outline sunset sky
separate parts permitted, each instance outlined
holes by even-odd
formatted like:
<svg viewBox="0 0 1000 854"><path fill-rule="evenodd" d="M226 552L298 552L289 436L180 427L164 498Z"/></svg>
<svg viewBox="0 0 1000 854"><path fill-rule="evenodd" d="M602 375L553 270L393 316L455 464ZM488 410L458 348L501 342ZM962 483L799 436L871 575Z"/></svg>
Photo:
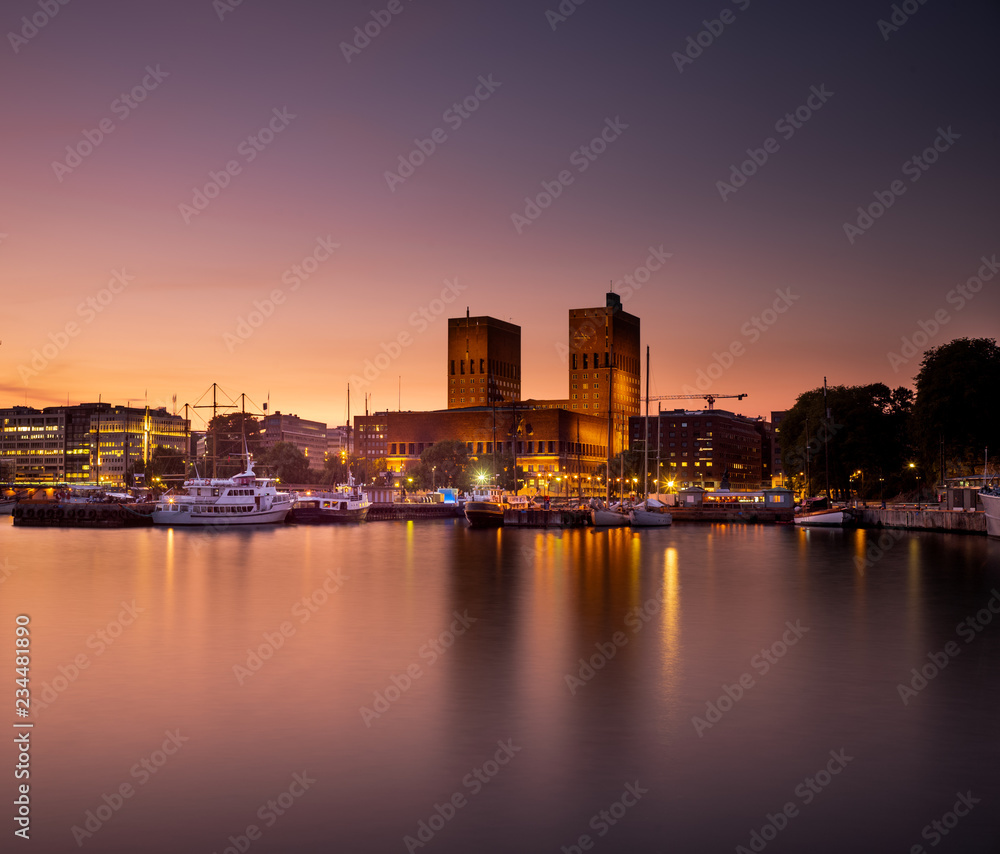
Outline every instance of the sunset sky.
<svg viewBox="0 0 1000 854"><path fill-rule="evenodd" d="M799 393L822 384L912 384L922 350L961 336L996 336L1000 325L997 192L997 6L984 0L811 4L754 0L614 4L607 0L514 2L181 0L144 2L14 0L4 6L2 161L0 407L87 401L193 403L212 382L283 412L343 424L352 375L352 415L370 406L408 409L445 408L446 318L466 312L509 320L522 326L523 397L565 397L568 309L601 305L612 281L651 349L651 394L749 393L735 409L751 416L789 407Z"/></svg>

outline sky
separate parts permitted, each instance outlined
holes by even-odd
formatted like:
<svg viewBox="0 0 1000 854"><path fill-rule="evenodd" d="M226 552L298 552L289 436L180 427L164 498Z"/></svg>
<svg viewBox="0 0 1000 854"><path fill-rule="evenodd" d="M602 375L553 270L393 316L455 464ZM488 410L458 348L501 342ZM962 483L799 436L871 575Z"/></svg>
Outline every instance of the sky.
<svg viewBox="0 0 1000 854"><path fill-rule="evenodd" d="M446 318L470 312L509 320L522 328L522 397L565 398L568 309L603 305L610 287L639 318L651 359L650 394L748 394L731 409L753 416L791 407L797 395L823 383L912 385L923 350L961 336L996 336L1000 325L997 192L998 8L986 0L812 3L751 0L613 4L607 0L514 2L180 0L143 2L12 0L3 9L0 233L0 407L101 400L184 407L216 382L230 395L333 424L344 423L350 382L352 410L422 409L446 407Z"/></svg>

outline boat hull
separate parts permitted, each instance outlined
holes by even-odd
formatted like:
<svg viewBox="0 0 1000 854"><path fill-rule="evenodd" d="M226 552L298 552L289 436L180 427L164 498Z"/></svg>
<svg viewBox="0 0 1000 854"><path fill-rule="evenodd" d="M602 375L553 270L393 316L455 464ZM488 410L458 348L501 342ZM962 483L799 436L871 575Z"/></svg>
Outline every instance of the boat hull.
<svg viewBox="0 0 1000 854"><path fill-rule="evenodd" d="M630 525L634 527L666 527L672 524L672 516L668 513L636 509L631 511L630 516Z"/></svg>
<svg viewBox="0 0 1000 854"><path fill-rule="evenodd" d="M983 505L985 511L987 534L990 537L1000 538L1000 495L995 495L979 492L979 498Z"/></svg>
<svg viewBox="0 0 1000 854"><path fill-rule="evenodd" d="M492 502L468 501L465 505L465 515L471 527L476 528L491 528L502 527L504 522L504 511L502 505Z"/></svg>
<svg viewBox="0 0 1000 854"><path fill-rule="evenodd" d="M306 508L294 507L289 517L289 521L299 524L340 524L365 522L370 506L351 509L343 509Z"/></svg>
<svg viewBox="0 0 1000 854"><path fill-rule="evenodd" d="M251 525L283 523L290 509L288 504L280 507L251 513L208 513L154 510L151 518L154 525L177 527L229 527Z"/></svg>
<svg viewBox="0 0 1000 854"><path fill-rule="evenodd" d="M836 510L795 517L793 521L797 525L809 527L830 527L839 528L843 527L848 518L844 511L840 510Z"/></svg>
<svg viewBox="0 0 1000 854"><path fill-rule="evenodd" d="M630 518L626 515L615 511L601 510L595 509L593 512L593 524L597 527L613 527L626 526L630 524Z"/></svg>

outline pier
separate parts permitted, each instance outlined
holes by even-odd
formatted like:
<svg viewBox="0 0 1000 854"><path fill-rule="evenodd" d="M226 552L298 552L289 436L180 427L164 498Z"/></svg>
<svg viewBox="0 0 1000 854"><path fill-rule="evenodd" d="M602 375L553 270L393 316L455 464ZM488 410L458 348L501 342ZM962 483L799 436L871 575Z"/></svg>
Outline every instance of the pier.
<svg viewBox="0 0 1000 854"><path fill-rule="evenodd" d="M894 528L925 531L978 534L983 535L987 534L985 513L981 511L952 510L933 508L890 508L885 509L875 508L861 508L851 512L860 514L858 527L869 528Z"/></svg>

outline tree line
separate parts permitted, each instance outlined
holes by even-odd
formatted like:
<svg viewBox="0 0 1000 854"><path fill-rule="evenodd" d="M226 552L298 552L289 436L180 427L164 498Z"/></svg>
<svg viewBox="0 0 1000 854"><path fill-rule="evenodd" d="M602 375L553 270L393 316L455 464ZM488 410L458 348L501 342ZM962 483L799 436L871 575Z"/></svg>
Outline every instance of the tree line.
<svg viewBox="0 0 1000 854"><path fill-rule="evenodd" d="M1000 348L994 338L959 338L924 353L913 391L902 386L892 389L882 383L859 386L835 386L828 388L825 407L822 387L801 393L779 428L782 468L796 489L803 488L810 495L824 492L828 477L831 494L839 498L858 497L868 499L915 494L945 478L981 473L987 447L1000 455L1000 397L995 393L1000 386Z"/></svg>

